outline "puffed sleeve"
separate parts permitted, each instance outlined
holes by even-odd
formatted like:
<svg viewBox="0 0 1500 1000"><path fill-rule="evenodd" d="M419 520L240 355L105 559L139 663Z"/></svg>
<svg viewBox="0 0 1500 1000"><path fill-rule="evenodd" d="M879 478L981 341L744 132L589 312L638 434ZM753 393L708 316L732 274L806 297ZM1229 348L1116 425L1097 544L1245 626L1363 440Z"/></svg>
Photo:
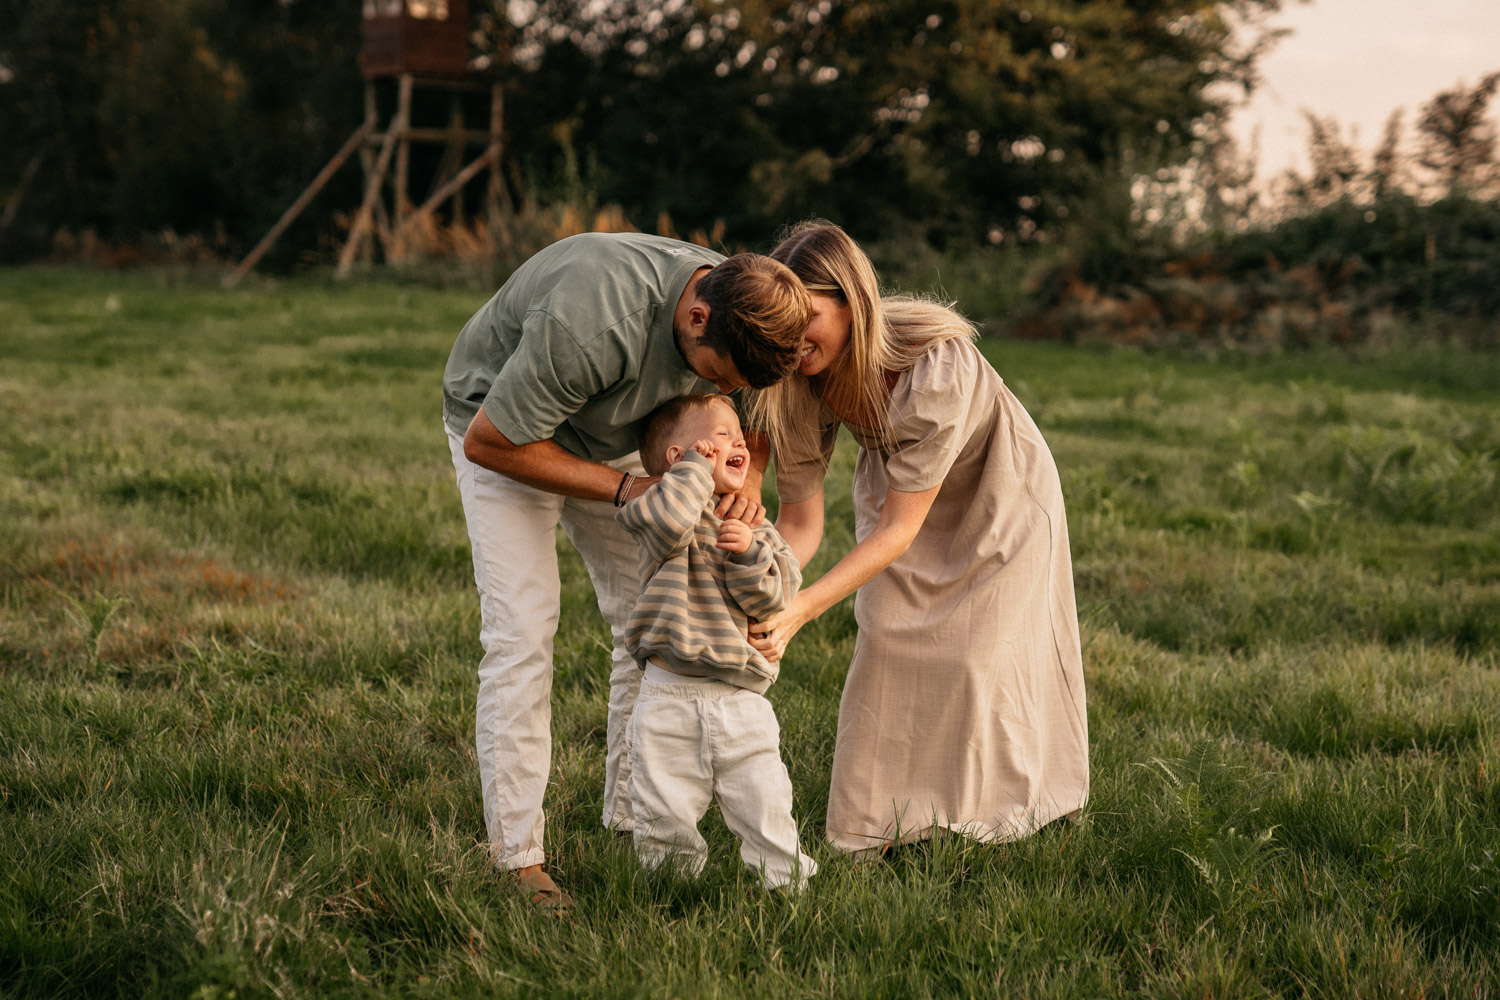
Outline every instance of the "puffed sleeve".
<svg viewBox="0 0 1500 1000"><path fill-rule="evenodd" d="M788 421L790 440L777 447L774 457L778 498L783 503L793 503L808 499L821 487L836 443L839 421L812 393L800 378L795 380L792 406Z"/></svg>
<svg viewBox="0 0 1500 1000"><path fill-rule="evenodd" d="M895 444L885 463L889 486L901 492L921 492L942 484L964 445L967 410L972 403L979 373L978 365L984 363L976 348L966 339L949 339L934 346L896 383L890 406Z"/></svg>

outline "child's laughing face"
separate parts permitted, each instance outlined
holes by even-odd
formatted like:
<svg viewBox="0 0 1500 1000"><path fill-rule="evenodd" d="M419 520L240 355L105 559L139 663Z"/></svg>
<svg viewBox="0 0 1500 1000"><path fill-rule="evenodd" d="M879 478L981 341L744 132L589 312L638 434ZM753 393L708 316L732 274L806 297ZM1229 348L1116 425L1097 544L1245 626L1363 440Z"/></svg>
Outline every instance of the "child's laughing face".
<svg viewBox="0 0 1500 1000"><path fill-rule="evenodd" d="M699 441L704 441L713 446L714 488L716 493L735 493L743 488L749 469L750 456L736 411L726 398L689 411L679 421L668 449L668 460L676 461Z"/></svg>

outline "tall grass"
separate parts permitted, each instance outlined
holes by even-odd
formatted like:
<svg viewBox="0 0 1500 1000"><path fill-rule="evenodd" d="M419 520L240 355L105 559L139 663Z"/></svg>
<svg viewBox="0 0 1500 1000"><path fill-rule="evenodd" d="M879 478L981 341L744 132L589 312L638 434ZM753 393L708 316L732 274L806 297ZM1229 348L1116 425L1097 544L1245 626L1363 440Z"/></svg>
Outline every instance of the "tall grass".
<svg viewBox="0 0 1500 1000"><path fill-rule="evenodd" d="M773 691L804 839L824 870L800 898L763 894L715 813L705 823L712 861L699 881L639 871L626 844L598 827L609 651L584 572L564 541L549 817L549 861L582 908L564 923L539 918L494 879L486 864L472 732L478 619L461 516L441 434L438 375L455 332L484 294L384 284L279 283L230 292L160 275L29 270L0 272L0 874L0 994L19 997L526 996L1489 996L1500 986L1500 743L1500 534L1493 354L1307 355L1214 363L1189 357L987 340L983 349L1036 416L1063 469L1086 649L1094 791L1086 817L1008 846L944 839L856 867L819 843L840 687L855 633L847 601L801 634ZM830 482L830 535L812 576L850 545L847 441Z"/></svg>

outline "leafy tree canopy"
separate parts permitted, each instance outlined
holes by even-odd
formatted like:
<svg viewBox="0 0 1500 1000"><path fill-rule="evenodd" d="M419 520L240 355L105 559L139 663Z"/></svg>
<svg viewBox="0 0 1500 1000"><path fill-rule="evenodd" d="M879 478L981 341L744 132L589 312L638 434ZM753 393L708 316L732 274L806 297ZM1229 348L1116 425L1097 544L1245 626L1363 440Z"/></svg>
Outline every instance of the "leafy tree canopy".
<svg viewBox="0 0 1500 1000"><path fill-rule="evenodd" d="M566 162L581 162L597 194L648 220L660 211L696 227L724 217L732 233L757 233L808 214L835 217L862 235L913 230L934 243L1033 237L1086 202L1097 185L1118 180L1106 167L1133 153L1180 156L1202 116L1223 113L1238 89L1255 85L1255 61L1274 36L1257 27L1280 0L861 0L822 0L648 3L630 0L591 5L545 0L515 5L519 101L511 101L516 144L543 176Z"/></svg>
<svg viewBox="0 0 1500 1000"><path fill-rule="evenodd" d="M724 221L729 242L764 242L782 223L815 214L836 218L860 236L919 237L932 244L1039 240L1100 206L1129 203L1097 196L1100 186L1121 184L1120 163L1134 154L1180 159L1201 118L1222 113L1238 89L1254 86L1256 59L1275 35L1262 27L1280 0L570 0L473 0L476 63L494 68L504 79L514 194L618 203L642 227L665 212L682 232ZM38 235L59 227L91 227L116 240L167 227L186 232L220 231L241 248L259 236L363 117L357 64L360 5L309 0L0 0L0 186ZM288 243L306 246L358 197L356 171L344 175Z"/></svg>

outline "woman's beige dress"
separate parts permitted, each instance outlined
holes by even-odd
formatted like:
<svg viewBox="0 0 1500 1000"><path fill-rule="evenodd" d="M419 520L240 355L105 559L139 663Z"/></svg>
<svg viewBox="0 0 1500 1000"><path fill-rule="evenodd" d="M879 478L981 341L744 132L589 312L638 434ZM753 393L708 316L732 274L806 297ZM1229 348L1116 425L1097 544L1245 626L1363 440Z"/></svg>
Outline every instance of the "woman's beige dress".
<svg viewBox="0 0 1500 1000"><path fill-rule="evenodd" d="M987 840L1015 839L1082 808L1087 798L1089 775L1084 682L1064 504L1056 465L1035 423L970 341L941 342L894 384L888 409L897 447L884 452L865 429L848 425L860 447L853 489L857 540L868 536L877 522L888 488L911 493L942 486L910 550L860 590L854 603L859 631L840 706L826 833L836 847L847 850L921 839L942 828ZM778 490L783 503L809 499L823 482L840 420L809 393L801 403L803 428L815 422L819 433L778 457Z"/></svg>

